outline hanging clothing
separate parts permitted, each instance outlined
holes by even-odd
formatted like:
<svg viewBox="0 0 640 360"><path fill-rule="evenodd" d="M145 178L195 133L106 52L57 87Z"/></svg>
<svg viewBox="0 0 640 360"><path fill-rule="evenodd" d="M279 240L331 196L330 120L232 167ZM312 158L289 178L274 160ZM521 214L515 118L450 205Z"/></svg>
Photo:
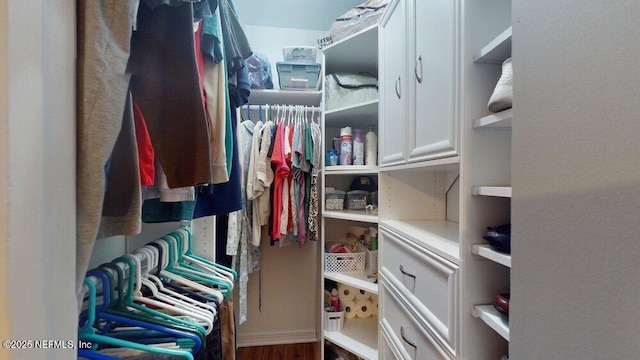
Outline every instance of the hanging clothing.
<svg viewBox="0 0 640 360"><path fill-rule="evenodd" d="M191 3L183 3L177 6L160 5L153 7L149 6L147 0L142 0L139 5L137 27L131 38L132 49L127 70L132 74L132 91L145 117L157 157L163 168L170 188L183 187L212 182L212 176L207 117L202 100L194 48L193 23L193 13Z"/></svg>
<svg viewBox="0 0 640 360"><path fill-rule="evenodd" d="M155 158L154 151L143 114L139 106L134 99L133 103L135 127L135 131L138 155L139 166L141 185L146 186L153 185L155 180Z"/></svg>
<svg viewBox="0 0 640 360"><path fill-rule="evenodd" d="M262 226L268 225L269 215L271 212L271 193L270 189L274 178L274 173L271 164L271 159L268 154L272 143L272 137L273 121L267 121L259 132L254 131L252 148L247 185L247 196L249 200L253 200L252 213L252 229L253 233L252 238L252 243L256 246L260 245L262 230Z"/></svg>
<svg viewBox="0 0 640 360"><path fill-rule="evenodd" d="M133 0L124 1L104 0L102 1L81 1L77 3L78 71L77 128L77 146L76 191L77 201L76 224L76 293L81 296L83 278L88 268L91 254L100 226L105 190L106 177L105 168L121 129L130 76L125 72L130 50L130 40L137 9L137 1Z"/></svg>
<svg viewBox="0 0 640 360"><path fill-rule="evenodd" d="M318 241L319 237L318 223L319 209L318 184L317 181L322 159L321 141L321 130L318 124L312 122L310 125L313 148L312 153L312 159L310 195L308 220L309 236L309 241Z"/></svg>

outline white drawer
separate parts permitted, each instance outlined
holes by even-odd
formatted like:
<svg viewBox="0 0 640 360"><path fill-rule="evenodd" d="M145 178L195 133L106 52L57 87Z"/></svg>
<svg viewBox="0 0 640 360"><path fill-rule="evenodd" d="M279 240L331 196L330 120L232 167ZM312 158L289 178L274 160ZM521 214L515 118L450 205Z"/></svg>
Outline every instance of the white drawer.
<svg viewBox="0 0 640 360"><path fill-rule="evenodd" d="M446 348L423 327L414 321L408 310L401 302L393 291L388 288L386 283L383 279L379 290L384 300L381 311L381 316L380 327L387 344L383 345L389 347L390 359L432 360L451 359L455 359ZM385 350L385 357L387 353Z"/></svg>
<svg viewBox="0 0 640 360"><path fill-rule="evenodd" d="M405 238L381 227L380 233L381 255L381 273L388 281L390 286L396 290L416 311L417 319L438 336L447 344L451 352L455 353L456 336L458 288L457 283L459 267L455 264L425 249Z"/></svg>
<svg viewBox="0 0 640 360"><path fill-rule="evenodd" d="M380 346L379 353L379 360L405 360L405 357L400 354L399 345L393 340L397 340L388 327L388 322L380 323L379 330L379 342Z"/></svg>

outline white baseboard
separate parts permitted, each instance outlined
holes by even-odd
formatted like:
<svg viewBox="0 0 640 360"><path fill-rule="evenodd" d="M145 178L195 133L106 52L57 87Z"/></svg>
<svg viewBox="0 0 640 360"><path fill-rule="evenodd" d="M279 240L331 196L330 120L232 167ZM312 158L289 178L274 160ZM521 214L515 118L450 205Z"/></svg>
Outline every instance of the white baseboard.
<svg viewBox="0 0 640 360"><path fill-rule="evenodd" d="M316 329L311 330L290 332L253 333L238 334L237 339L237 348L243 347L260 346L268 345L289 344L302 343L317 342L318 340Z"/></svg>

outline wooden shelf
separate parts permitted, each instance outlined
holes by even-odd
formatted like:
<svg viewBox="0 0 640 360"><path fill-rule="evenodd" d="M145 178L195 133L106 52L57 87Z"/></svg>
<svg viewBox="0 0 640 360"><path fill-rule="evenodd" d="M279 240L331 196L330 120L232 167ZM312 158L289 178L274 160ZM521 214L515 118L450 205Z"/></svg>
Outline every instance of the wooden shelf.
<svg viewBox="0 0 640 360"><path fill-rule="evenodd" d="M378 338L377 326L378 316L373 316L368 318L363 318L345 319L343 328L339 331L324 331L324 338L360 357L371 360L378 360L378 352L377 348Z"/></svg>
<svg viewBox="0 0 640 360"><path fill-rule="evenodd" d="M337 71L344 72L361 72L366 71L377 75L378 59L378 25L373 25L338 41L322 49L325 56L326 75Z"/></svg>
<svg viewBox="0 0 640 360"><path fill-rule="evenodd" d="M296 105L319 106L321 101L322 95L322 91L298 91L292 90L252 89L250 93L248 104L252 105L267 104L274 105L278 104L283 105Z"/></svg>
<svg viewBox="0 0 640 360"><path fill-rule="evenodd" d="M473 316L481 319L490 327L508 341L509 341L509 328L508 317L500 313L491 305L480 305L476 306L473 306L472 314Z"/></svg>
<svg viewBox="0 0 640 360"><path fill-rule="evenodd" d="M326 210L322 212L323 217L328 218L356 221L372 223L378 223L378 216L369 213L365 210L337 210L329 211L331 210Z"/></svg>
<svg viewBox="0 0 640 360"><path fill-rule="evenodd" d="M512 126L513 110L512 108L493 114L484 117L473 121L473 128L476 129L490 128L495 129L511 129Z"/></svg>
<svg viewBox="0 0 640 360"><path fill-rule="evenodd" d="M495 38L474 55L474 63L497 64L502 64L505 60L511 56L512 32L512 27L510 27Z"/></svg>
<svg viewBox="0 0 640 360"><path fill-rule="evenodd" d="M325 128L337 127L349 126L353 128L353 129L358 128L362 129L365 135L368 127L372 125L377 128L378 110L378 105L379 101L376 99L352 105L325 111Z"/></svg>
<svg viewBox="0 0 640 360"><path fill-rule="evenodd" d="M398 220L384 220L380 223L390 230L399 233L408 238L418 245L441 256L450 261L456 264L460 264L459 243L459 224L455 222L442 220L410 220L406 221Z"/></svg>
<svg viewBox="0 0 640 360"><path fill-rule="evenodd" d="M372 274L371 272L344 273L336 272L325 272L324 275L325 278L333 280L339 283L352 286L356 288L361 289L374 294L378 294L378 284L372 282L368 280L368 276Z"/></svg>
<svg viewBox="0 0 640 360"><path fill-rule="evenodd" d="M337 165L339 166L325 166L324 168L325 174L330 175L353 175L378 174L378 167L375 165L347 165L343 166Z"/></svg>
<svg viewBox="0 0 640 360"><path fill-rule="evenodd" d="M490 245L486 244L472 244L472 253L473 253L510 268L511 266L511 255L494 250Z"/></svg>
<svg viewBox="0 0 640 360"><path fill-rule="evenodd" d="M509 186L473 186L472 189L472 195L481 196L503 197L508 198L512 198L512 188Z"/></svg>

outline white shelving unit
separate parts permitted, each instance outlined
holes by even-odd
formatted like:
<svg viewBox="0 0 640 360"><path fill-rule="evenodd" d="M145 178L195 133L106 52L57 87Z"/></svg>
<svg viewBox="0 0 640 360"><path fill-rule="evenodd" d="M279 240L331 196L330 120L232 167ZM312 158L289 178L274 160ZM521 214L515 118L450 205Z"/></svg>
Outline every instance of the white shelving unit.
<svg viewBox="0 0 640 360"><path fill-rule="evenodd" d="M371 317L367 318L363 318L345 319L343 328L339 331L324 331L324 338L341 347L348 350L356 355L366 359L378 359L378 346L377 342L378 336L377 331L371 331L371 329L377 329L377 317Z"/></svg>
<svg viewBox="0 0 640 360"><path fill-rule="evenodd" d="M310 106L317 106L321 103L322 91L305 91L262 89L252 89L248 103L252 105L263 104L299 105Z"/></svg>
<svg viewBox="0 0 640 360"><path fill-rule="evenodd" d="M378 74L378 26L373 26L338 41L323 49L323 75L338 72L366 72ZM344 326L340 331L323 331L325 341L329 341L362 358L372 360L378 360L378 317L345 319ZM378 114L379 100L375 99L337 108L328 109L325 103L322 124L325 143L325 151L333 147L332 137L339 135L339 128L349 126L353 129L362 129L364 135L370 126L378 127ZM322 209L321 213L322 239L322 249L326 241L337 239L349 232L352 225L372 227L377 227L379 216L365 210L338 210L330 211ZM322 183L324 187L334 187L346 191L353 178L362 175L378 178L378 166L354 165L339 165L337 166L324 166L322 173ZM344 273L324 271L324 256L322 256L322 270L321 293L324 293L324 280L330 280L364 290L373 294L378 294L378 286L371 272ZM324 357L324 346L320 357ZM324 189L321 201L324 202ZM325 311L322 306L320 311Z"/></svg>
<svg viewBox="0 0 640 360"><path fill-rule="evenodd" d="M472 253L483 257L500 264L509 268L511 267L511 255L507 254L493 250L490 245L486 244L473 244L472 247Z"/></svg>
<svg viewBox="0 0 640 360"><path fill-rule="evenodd" d="M510 27L495 38L488 44L482 48L479 52L474 55L474 62L478 63L495 64L500 64L510 56L511 56L512 27Z"/></svg>
<svg viewBox="0 0 640 360"><path fill-rule="evenodd" d="M496 294L510 292L511 255L496 251L489 245L481 242L482 230L489 226L496 226L510 222L510 213L512 192L511 181L511 134L514 112L512 108L496 113L488 113L487 103L501 75L501 64L511 56L512 35L510 2L478 0L471 0L469 4L468 15L469 31L468 36L477 42L467 44L465 61L473 79L469 83L465 94L469 100L469 117L466 125L466 142L467 150L465 159L468 163L464 186L470 191L465 194L468 203L465 246L468 258L468 282L473 283L462 306L470 310L471 316L467 315L463 320L473 332L466 335L469 340L464 346L467 354L475 352L478 344L482 344L486 358L499 358L509 351L509 326L508 317L500 313L489 303ZM490 261L473 261L474 257ZM481 17L480 13L492 15ZM485 281L488 276L492 282Z"/></svg>
<svg viewBox="0 0 640 360"><path fill-rule="evenodd" d="M504 315L499 312L491 305L479 305L473 307L473 316L479 318L506 340L509 341L509 327L508 318Z"/></svg>
<svg viewBox="0 0 640 360"><path fill-rule="evenodd" d="M324 218L340 219L353 221L357 221L371 223L378 223L378 216L370 214L365 210L342 210L328 211L326 209L323 213Z"/></svg>
<svg viewBox="0 0 640 360"><path fill-rule="evenodd" d="M498 128L511 129L512 123L513 113L513 109L511 108L497 113L491 114L473 121L473 129L490 128Z"/></svg>
<svg viewBox="0 0 640 360"><path fill-rule="evenodd" d="M507 198L511 198L512 194L512 188L507 186L473 186L472 189L472 195L481 196L503 197Z"/></svg>

